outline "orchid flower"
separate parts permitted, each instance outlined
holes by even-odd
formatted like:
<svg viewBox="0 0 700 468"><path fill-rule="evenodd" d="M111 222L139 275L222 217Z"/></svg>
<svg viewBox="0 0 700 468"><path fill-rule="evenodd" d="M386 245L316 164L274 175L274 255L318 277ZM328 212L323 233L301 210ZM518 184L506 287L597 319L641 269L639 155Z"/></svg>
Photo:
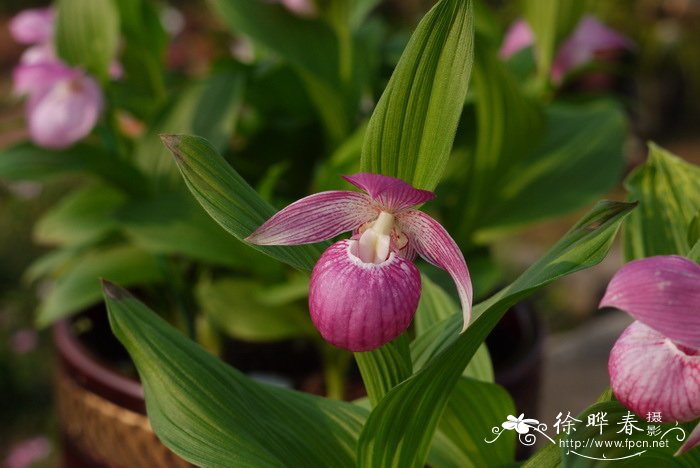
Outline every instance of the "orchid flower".
<svg viewBox="0 0 700 468"><path fill-rule="evenodd" d="M317 16L317 11L316 6L313 0L277 0L278 3L280 3L291 12L296 15L301 17L310 18Z"/></svg>
<svg viewBox="0 0 700 468"><path fill-rule="evenodd" d="M23 44L38 44L52 42L55 12L50 6L46 8L37 8L24 10L13 17L9 25L9 29L11 34L16 41Z"/></svg>
<svg viewBox="0 0 700 468"><path fill-rule="evenodd" d="M678 256L657 256L631 262L622 267L613 277L599 307L612 307L623 310L637 320L620 335L612 350L609 359L609 370L612 390L621 403L636 413L643 416L650 412L660 412L664 421L692 421L700 416L700 265L688 259ZM700 424L678 452L684 452L700 444Z"/></svg>
<svg viewBox="0 0 700 468"><path fill-rule="evenodd" d="M463 310L464 329L468 325L471 315L472 289L470 277L464 257L452 238L436 220L412 207L434 199L434 193L415 188L400 179L369 173L359 173L343 178L365 192L345 191L327 191L308 196L288 206L273 216L245 240L258 245L295 245L321 242L348 231L353 231L352 237L332 244L319 259L312 272L309 295L309 307L312 321L325 340L337 346L354 351L369 351L395 339L409 326L417 308L421 290L421 277L412 261L417 254L429 262L447 271L455 281Z"/></svg>
<svg viewBox="0 0 700 468"><path fill-rule="evenodd" d="M30 134L33 141L44 147L58 149L66 147L83 138L90 133L100 116L103 105L102 91L95 80L80 69L71 67L60 61L56 55L52 41L55 13L51 8L43 9L25 10L13 18L10 27L11 34L19 43L32 44L23 54L17 67L13 70L14 92L19 95L28 95L26 111ZM110 68L110 76L117 77L121 75L121 65L115 61Z"/></svg>
<svg viewBox="0 0 700 468"><path fill-rule="evenodd" d="M566 74L592 61L598 52L619 49L634 49L634 44L630 39L619 33L607 27L591 15L585 15L581 20L574 31L560 47L553 62L551 72L551 78L553 82L558 84L562 82ZM534 34L525 20L520 19L515 22L507 32L500 50L500 56L506 59L523 49L534 45Z"/></svg>

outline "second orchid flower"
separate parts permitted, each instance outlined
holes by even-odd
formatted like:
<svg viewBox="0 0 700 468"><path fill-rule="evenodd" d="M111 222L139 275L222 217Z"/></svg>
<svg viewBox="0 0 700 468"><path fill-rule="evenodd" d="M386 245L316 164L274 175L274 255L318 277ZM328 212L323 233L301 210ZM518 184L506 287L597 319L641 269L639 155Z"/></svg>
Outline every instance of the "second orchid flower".
<svg viewBox="0 0 700 468"><path fill-rule="evenodd" d="M281 210L248 237L246 241L259 245L295 245L322 242L349 230L353 232L352 238L335 242L323 254L314 268L310 282L309 305L312 320L324 339L335 345L355 352L372 350L395 339L409 326L417 308L421 290L420 273L412 261L417 254L429 262L447 271L455 282L463 310L464 329L469 324L472 304L472 285L465 260L459 248L443 227L433 218L412 207L435 198L432 192L417 189L400 179L369 173L359 173L344 179L366 192L342 191L327 191L306 197Z"/></svg>

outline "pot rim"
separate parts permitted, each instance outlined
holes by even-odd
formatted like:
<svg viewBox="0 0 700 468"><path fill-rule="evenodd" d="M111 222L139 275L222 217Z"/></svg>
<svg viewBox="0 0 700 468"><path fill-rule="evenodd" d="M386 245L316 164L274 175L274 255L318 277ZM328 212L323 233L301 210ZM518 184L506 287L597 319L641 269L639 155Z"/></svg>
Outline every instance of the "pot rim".
<svg viewBox="0 0 700 468"><path fill-rule="evenodd" d="M80 341L72 330L70 319L64 319L53 324L52 331L53 338L62 366L66 369L69 376L81 386L98 394L113 402L138 412L145 413L145 403L143 387L140 382L119 373L102 361L86 346Z"/></svg>

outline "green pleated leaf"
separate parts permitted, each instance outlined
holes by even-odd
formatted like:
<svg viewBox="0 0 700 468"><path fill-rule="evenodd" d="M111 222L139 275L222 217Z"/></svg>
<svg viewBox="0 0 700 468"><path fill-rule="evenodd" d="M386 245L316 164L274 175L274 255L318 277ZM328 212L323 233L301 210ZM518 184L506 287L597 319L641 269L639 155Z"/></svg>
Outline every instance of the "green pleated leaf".
<svg viewBox="0 0 700 468"><path fill-rule="evenodd" d="M421 369L437 351L437 345L446 325L446 321L462 314L460 306L440 287L423 274L422 279L422 292L417 312L414 321L416 338L411 344L411 352L414 369ZM469 364L462 375L486 382L494 382L494 370L487 347L482 343Z"/></svg>
<svg viewBox="0 0 700 468"><path fill-rule="evenodd" d="M113 331L131 355L144 387L147 411L151 425L161 441L178 455L196 465L209 467L312 466L354 467L356 440L367 412L360 407L350 404L257 383L222 362L180 334L127 292L112 284L105 283L105 298Z"/></svg>
<svg viewBox="0 0 700 468"><path fill-rule="evenodd" d="M76 190L62 199L40 218L35 224L33 235L35 240L41 243L59 245L88 243L98 240L117 228L117 223L114 217L115 211L125 203L126 197L122 192L104 185L91 186Z"/></svg>
<svg viewBox="0 0 700 468"><path fill-rule="evenodd" d="M187 193L172 193L149 199L134 201L120 210L115 217L120 227L131 241L137 246L154 253L172 255L183 255L188 258L204 261L210 264L227 266L248 272L266 273L279 271L282 265L230 236L222 227L215 223Z"/></svg>
<svg viewBox="0 0 700 468"><path fill-rule="evenodd" d="M362 42L356 37L346 37L346 44L351 48L343 47L337 34L329 24L319 19L302 18L291 13L281 5L271 2L263 2L256 0L208 0L213 9L234 34L244 34L291 64L303 80L308 92L331 136L337 140L345 136L351 127L357 106L358 97L367 73L366 54L360 53ZM358 11L359 16L363 15L362 11Z"/></svg>
<svg viewBox="0 0 700 468"><path fill-rule="evenodd" d="M472 2L465 0L442 0L424 17L413 34L369 122L362 153L362 170L370 172L379 173L400 178L419 188L433 190L440 180L447 163L467 91L473 56L473 23Z"/></svg>
<svg viewBox="0 0 700 468"><path fill-rule="evenodd" d="M524 15L532 30L535 38L535 49L539 73L542 80L548 79L557 48L564 38L571 32L578 22L586 6L586 1L582 0L523 0L523 9Z"/></svg>
<svg viewBox="0 0 700 468"><path fill-rule="evenodd" d="M493 48L484 41L481 48L477 49L473 84L475 95L476 125L477 129L475 148L456 170L464 173L459 176L459 199L456 204L464 214L455 218L460 219L456 235L468 242L472 233L493 210L494 198L498 199L498 192L520 178L506 177L505 173L531 153L540 142L545 130L544 112L540 104L525 96L516 80L506 68ZM518 211L510 205L508 213Z"/></svg>
<svg viewBox="0 0 700 468"><path fill-rule="evenodd" d="M697 241L694 246L687 255L688 258L696 262L696 263L700 263L700 241Z"/></svg>
<svg viewBox="0 0 700 468"><path fill-rule="evenodd" d="M509 286L488 300L477 305L474 310L474 320L467 330L459 335L459 316L450 321L451 340L442 351L417 373L390 391L371 413L361 435L358 450L358 459L360 466L373 467L404 467L423 466L440 417L460 376L478 348L509 307L538 289L561 277L597 264L606 256L623 219L635 204L612 202L600 202L581 220L547 253Z"/></svg>
<svg viewBox="0 0 700 468"><path fill-rule="evenodd" d="M486 443L484 439L490 439L493 427L499 425L507 415L515 415L515 406L507 391L496 384L482 382L462 376L456 384L443 413L438 426L439 438L448 440L451 448L449 459L440 462L429 457L428 461L441 468L449 466L463 468L470 467L474 468L504 466L514 463L515 447L516 442L514 430L506 432L493 444Z"/></svg>
<svg viewBox="0 0 700 468"><path fill-rule="evenodd" d="M275 209L261 198L243 179L216 151L212 145L203 138L185 135L163 135L163 142L173 153L179 169L190 191L208 214L227 231L240 240L248 236L259 226L275 213ZM302 270L311 270L322 251L316 244L302 246L251 246L264 253Z"/></svg>
<svg viewBox="0 0 700 468"><path fill-rule="evenodd" d="M627 260L670 254L684 255L689 252L692 246L689 242L688 235L691 223L700 210L700 168L683 160L650 142L648 161L633 171L624 182L629 193L628 198L639 202L640 207L630 218L629 223L624 233L624 250Z"/></svg>
<svg viewBox="0 0 700 468"><path fill-rule="evenodd" d="M624 166L623 147L626 130L625 118L621 109L612 102L603 101L578 106L552 105L546 111L546 133L540 145L533 151L503 170L498 182L492 185L497 188L487 202L482 204L475 234L476 242L484 243L539 220L567 213L587 205L609 190L619 181Z"/></svg>
<svg viewBox="0 0 700 468"><path fill-rule="evenodd" d="M71 65L80 67L101 79L106 80L109 75L109 68L115 56L119 42L119 11L114 0L58 0L55 36L55 43L58 55L66 62Z"/></svg>
<svg viewBox="0 0 700 468"><path fill-rule="evenodd" d="M136 169L100 148L94 147L84 143L79 143L65 150L55 151L38 147L30 143L22 143L0 151L0 179L11 181L43 181L69 174L83 173L96 176L105 181L130 193L143 193L146 183L143 177Z"/></svg>
<svg viewBox="0 0 700 468"><path fill-rule="evenodd" d="M121 28L123 36L123 48L120 52L119 59L123 66L127 83L121 82L126 86L118 88L125 91L125 97L117 94L116 98L121 105L128 105L129 110L141 118L147 118L151 110L165 99L166 92L164 76L165 54L168 43L168 36L163 27L159 12L160 7L149 0L119 0L117 4L120 10ZM137 105L129 105L134 101Z"/></svg>
<svg viewBox="0 0 700 468"><path fill-rule="evenodd" d="M306 305L295 302L272 306L264 302L264 294L267 288L258 281L235 278L225 278L214 281L206 279L197 284L195 293L202 312L213 320L215 324L229 335L238 339L251 342L267 342L304 336L317 336L317 332L311 323Z"/></svg>
<svg viewBox="0 0 700 468"><path fill-rule="evenodd" d="M371 405L375 406L391 389L412 375L412 365L409 344L406 334L402 334L399 338L375 350L367 352L354 353L355 358L363 380Z"/></svg>
<svg viewBox="0 0 700 468"><path fill-rule="evenodd" d="M319 20L312 20L301 18L291 13L281 5L255 0L210 0L208 2L224 23L236 34L244 34L273 51L297 67L317 77L330 83L337 81L338 69L338 40L329 25Z"/></svg>
<svg viewBox="0 0 700 468"><path fill-rule="evenodd" d="M575 431L571 431L565 438L567 442L560 448L562 465L568 468L591 468L599 466L603 459L626 458L615 462L613 466L632 467L696 467L700 461L700 450L695 450L679 457L672 456L696 425L697 421L679 425L671 424L648 423L645 419L632 413L634 428L629 435L623 431L623 418L628 415L629 410L616 401L594 404L576 418L582 422L575 424ZM588 424L588 416L597 413L604 413L607 424L602 427ZM655 426L661 429L657 436L648 436L647 426ZM641 444L647 443L650 447L628 448L624 445L626 441ZM666 440L668 445L660 448L651 446L653 441ZM580 444L580 448L572 448L576 443ZM622 446L616 446L616 442L620 442ZM631 456L639 452L640 456ZM667 431L671 431L662 438Z"/></svg>
<svg viewBox="0 0 700 468"><path fill-rule="evenodd" d="M102 295L99 279L105 277L113 278L127 285L161 282L164 278L156 259L146 251L130 246L117 246L96 249L76 256L58 272L58 277L47 295L40 304L36 321L38 326L46 326L60 319L83 310L100 302Z"/></svg>
<svg viewBox="0 0 700 468"><path fill-rule="evenodd" d="M154 176L161 176L168 180L178 181L176 164L160 140L160 133L176 133L195 134L208 140L219 151L225 147L234 131L243 97L245 78L243 71L236 67L231 67L217 72L201 82L193 83L177 94L161 113L150 130L137 144L134 150L134 158L145 172Z"/></svg>

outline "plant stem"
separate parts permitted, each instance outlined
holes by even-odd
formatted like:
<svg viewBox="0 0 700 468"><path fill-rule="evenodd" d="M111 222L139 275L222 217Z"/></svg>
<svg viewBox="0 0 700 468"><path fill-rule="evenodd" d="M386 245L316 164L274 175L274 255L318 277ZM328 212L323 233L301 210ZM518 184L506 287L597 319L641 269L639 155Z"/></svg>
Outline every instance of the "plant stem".
<svg viewBox="0 0 700 468"><path fill-rule="evenodd" d="M326 395L329 399L340 400L344 399L346 376L351 357L349 354L324 345L324 375L326 387Z"/></svg>

